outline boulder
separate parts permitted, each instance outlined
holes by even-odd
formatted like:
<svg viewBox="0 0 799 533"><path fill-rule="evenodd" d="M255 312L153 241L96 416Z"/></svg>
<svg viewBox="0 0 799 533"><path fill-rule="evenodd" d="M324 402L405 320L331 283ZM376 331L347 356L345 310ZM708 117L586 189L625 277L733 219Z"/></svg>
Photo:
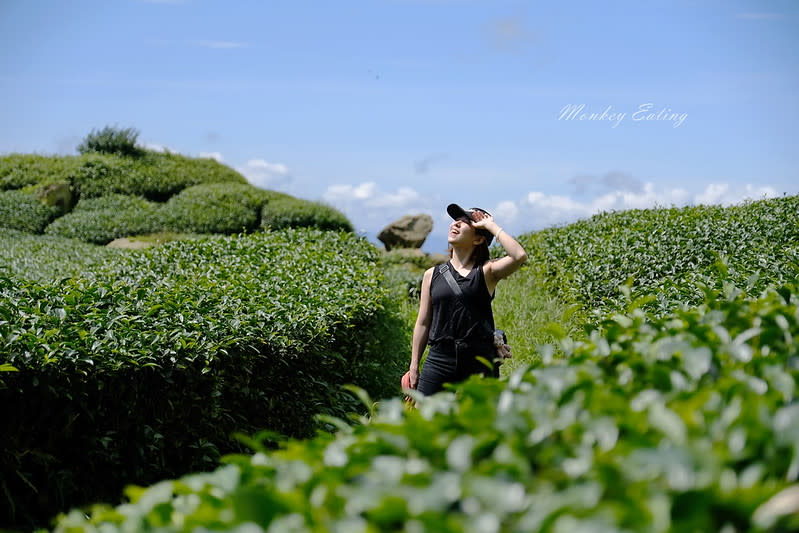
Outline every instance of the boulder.
<svg viewBox="0 0 799 533"><path fill-rule="evenodd" d="M377 237L385 246L386 250L402 248L421 248L425 240L432 230L433 226L433 220L431 216L426 214L418 215L406 215L391 223L381 230Z"/></svg>
<svg viewBox="0 0 799 533"><path fill-rule="evenodd" d="M74 204L74 199L71 188L69 183L65 182L56 182L43 187L38 192L38 196L41 202L49 206L57 206L65 213L69 212L72 208Z"/></svg>

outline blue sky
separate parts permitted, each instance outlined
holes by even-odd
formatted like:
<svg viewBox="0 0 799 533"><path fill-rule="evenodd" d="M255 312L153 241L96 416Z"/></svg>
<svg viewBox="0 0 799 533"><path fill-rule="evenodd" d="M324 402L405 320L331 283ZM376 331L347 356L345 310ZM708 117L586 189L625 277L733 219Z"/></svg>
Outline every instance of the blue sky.
<svg viewBox="0 0 799 533"><path fill-rule="evenodd" d="M88 1L0 0L0 152L71 153L89 130L109 125L139 129L141 143L186 154L214 157L242 172L252 183L335 205L371 238L386 224L406 213L431 213L436 225L424 249L444 250L447 202L488 209L507 230L517 234L585 217L602 210L703 203L731 204L749 198L799 193L799 0L715 1L506 2L501 0L243 1L116 0Z"/></svg>

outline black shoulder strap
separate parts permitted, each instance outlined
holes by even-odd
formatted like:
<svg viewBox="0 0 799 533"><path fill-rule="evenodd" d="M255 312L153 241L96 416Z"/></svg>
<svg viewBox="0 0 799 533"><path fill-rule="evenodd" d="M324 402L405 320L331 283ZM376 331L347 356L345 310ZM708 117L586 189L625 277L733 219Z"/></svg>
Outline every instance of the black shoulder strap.
<svg viewBox="0 0 799 533"><path fill-rule="evenodd" d="M439 266L439 272L443 277L453 292L472 317L476 316L475 312L466 302L460 287L452 274L448 263L445 263ZM488 332L494 332L487 320L481 321L481 327Z"/></svg>
<svg viewBox="0 0 799 533"><path fill-rule="evenodd" d="M462 291L453 276L447 263L445 263L439 266L439 271L443 276L445 280L453 292L461 301L463 304L463 295Z"/></svg>

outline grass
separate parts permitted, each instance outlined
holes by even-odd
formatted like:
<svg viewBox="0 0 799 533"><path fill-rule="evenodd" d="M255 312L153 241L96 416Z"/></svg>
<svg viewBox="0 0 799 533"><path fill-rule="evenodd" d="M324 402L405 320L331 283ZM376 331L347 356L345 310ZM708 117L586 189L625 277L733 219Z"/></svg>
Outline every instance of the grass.
<svg viewBox="0 0 799 533"><path fill-rule="evenodd" d="M500 283L497 287L493 308L496 327L505 331L514 356L502 365L501 376L508 376L519 367L537 362L540 358L539 347L548 344L554 344L560 338L567 335L574 337L578 334L581 323L574 304L569 304L551 294L542 277L535 272L534 268L527 266Z"/></svg>

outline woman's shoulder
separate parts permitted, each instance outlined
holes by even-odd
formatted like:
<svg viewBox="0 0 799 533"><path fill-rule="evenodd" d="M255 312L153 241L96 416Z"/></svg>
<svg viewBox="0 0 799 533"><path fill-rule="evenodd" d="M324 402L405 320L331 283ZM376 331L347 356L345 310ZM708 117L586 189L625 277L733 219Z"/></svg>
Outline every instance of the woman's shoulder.
<svg viewBox="0 0 799 533"><path fill-rule="evenodd" d="M489 271L494 268L494 263L499 259L497 258L492 258L486 260L480 264L481 269L483 272L488 271Z"/></svg>
<svg viewBox="0 0 799 533"><path fill-rule="evenodd" d="M423 274L422 279L422 283L423 287L431 285L433 276L434 275L435 267L429 267Z"/></svg>
<svg viewBox="0 0 799 533"><path fill-rule="evenodd" d="M434 265L427 270L426 273L428 272L432 273L436 272L436 273L440 272L444 269L447 268L451 268L451 266L449 266L449 261L445 261Z"/></svg>

